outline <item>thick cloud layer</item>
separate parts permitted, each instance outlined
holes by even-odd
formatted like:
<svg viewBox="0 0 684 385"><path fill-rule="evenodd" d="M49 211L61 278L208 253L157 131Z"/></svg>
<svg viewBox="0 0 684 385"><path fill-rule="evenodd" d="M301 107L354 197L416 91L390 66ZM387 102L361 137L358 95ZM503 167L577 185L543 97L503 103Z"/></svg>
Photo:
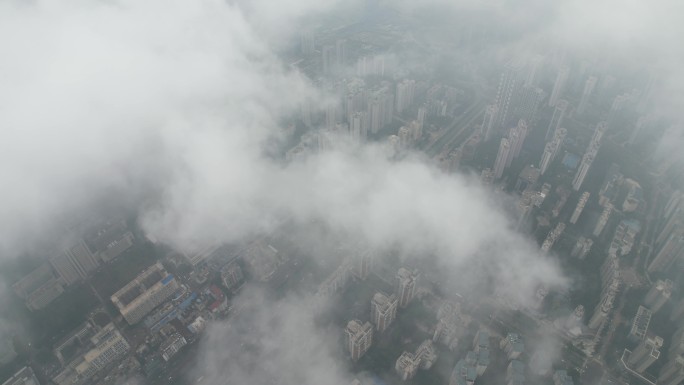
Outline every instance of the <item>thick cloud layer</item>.
<svg viewBox="0 0 684 385"><path fill-rule="evenodd" d="M466 176L443 176L419 158L389 161L379 146L346 146L285 165L266 155L266 141L283 137L281 124L304 100L325 99L302 75L286 67L273 52L283 46L298 21L330 9L332 2L299 1L293 6L274 6L266 1L228 3L220 0L122 1L105 2L0 2L0 175L5 185L0 202L0 253L13 257L40 241L62 231L71 218L104 206L139 211L144 230L179 249L223 241L235 241L274 230L286 222L318 222L373 247L401 249L406 255L431 254L458 279L466 279L462 268L478 261L487 266L486 278L521 302L528 300L540 282L551 284L563 281L552 262L540 256L535 244L515 233L497 198ZM547 33L581 47L600 37L600 47L614 46L621 56L635 47L642 53L662 54L662 66L675 85L681 83L674 65L682 56L670 35L650 28L656 20L670 20L677 6L674 1L654 12L609 0L596 3L562 1L552 6L540 1L500 2L483 8L475 1L458 2L455 8L487 12L511 18L523 32L512 47L528 47ZM290 298L282 305L248 308L245 316L266 332L256 357L269 362L269 374L303 364L280 347L295 344L296 329L311 322L308 304ZM308 372L289 373L288 383L325 383L335 356L327 353L331 336L315 331L303 349L317 362L308 362ZM210 369L222 370L221 362L245 360L222 341L240 340L238 326L223 325L213 331L218 337L211 351L222 353ZM246 381L261 383L262 374L231 366ZM339 383L348 380L340 373Z"/></svg>

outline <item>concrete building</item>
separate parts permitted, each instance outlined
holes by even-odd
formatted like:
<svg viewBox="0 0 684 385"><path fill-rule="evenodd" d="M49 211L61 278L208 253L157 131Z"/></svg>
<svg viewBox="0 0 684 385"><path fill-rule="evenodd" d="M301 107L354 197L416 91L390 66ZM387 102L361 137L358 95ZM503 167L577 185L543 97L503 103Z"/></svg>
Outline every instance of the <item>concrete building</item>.
<svg viewBox="0 0 684 385"><path fill-rule="evenodd" d="M613 209L613 204L607 203L598 220L596 224L593 233L595 237L601 236L600 235L607 224Z"/></svg>
<svg viewBox="0 0 684 385"><path fill-rule="evenodd" d="M135 324L156 307L171 297L181 287L172 275L168 274L160 262L158 262L145 270L132 281L111 296L111 300L129 324Z"/></svg>
<svg viewBox="0 0 684 385"><path fill-rule="evenodd" d="M86 243L81 238L67 247L61 252L49 259L50 263L61 278L63 283L68 286L87 277L100 266L100 262L97 257L93 254Z"/></svg>
<svg viewBox="0 0 684 385"><path fill-rule="evenodd" d="M671 344L668 352L668 356L671 357L682 355L684 354L684 326L680 326L673 335Z"/></svg>
<svg viewBox="0 0 684 385"><path fill-rule="evenodd" d="M420 366L420 359L412 353L404 351L397 360L395 364L395 369L400 378L405 381L414 377L418 370Z"/></svg>
<svg viewBox="0 0 684 385"><path fill-rule="evenodd" d="M397 275L397 293L398 303L399 307L404 308L412 301L415 295L416 291L417 278L417 274L405 268L399 268Z"/></svg>
<svg viewBox="0 0 684 385"><path fill-rule="evenodd" d="M345 329L346 343L352 360L356 361L366 353L371 347L373 336L373 326L368 322L363 324L357 320L350 320Z"/></svg>
<svg viewBox="0 0 684 385"><path fill-rule="evenodd" d="M637 313L634 318L632 324L630 331L628 335L628 338L634 341L640 341L644 339L648 330L648 328L652 316L652 312L647 308L643 306L639 306Z"/></svg>
<svg viewBox="0 0 684 385"><path fill-rule="evenodd" d="M369 249L364 249L366 250L356 251L354 259L354 266L352 272L356 278L364 280L368 277L371 271L373 265L374 255L374 251Z"/></svg>
<svg viewBox="0 0 684 385"><path fill-rule="evenodd" d="M395 110L398 114L404 112L407 108L413 104L415 97L416 88L416 84L415 80L406 79L396 84Z"/></svg>
<svg viewBox="0 0 684 385"><path fill-rule="evenodd" d="M576 257L580 259L584 259L590 250L593 245L593 240L589 238L585 238L584 236L580 236L577 241L571 252L571 256Z"/></svg>
<svg viewBox="0 0 684 385"><path fill-rule="evenodd" d="M567 100L561 99L556 103L552 117L546 133L545 140L547 141L551 140L555 132L562 127L564 119L568 111L569 104Z"/></svg>
<svg viewBox="0 0 684 385"><path fill-rule="evenodd" d="M300 52L305 56L310 56L314 53L315 47L315 39L313 31L309 30L305 30L300 33Z"/></svg>
<svg viewBox="0 0 684 385"><path fill-rule="evenodd" d="M536 122L539 108L546 95L541 88L534 86L527 86L523 85L520 90L516 106L516 111L515 118L522 119L530 123Z"/></svg>
<svg viewBox="0 0 684 385"><path fill-rule="evenodd" d="M11 377L5 381L2 385L40 385L40 384L33 371L29 366L23 368L16 373Z"/></svg>
<svg viewBox="0 0 684 385"><path fill-rule="evenodd" d="M335 56L336 52L336 47L331 44L327 44L322 47L321 52L321 67L323 74L331 74L334 68L336 60Z"/></svg>
<svg viewBox="0 0 684 385"><path fill-rule="evenodd" d="M501 129L506 127L512 114L513 110L512 104L518 92L520 85L520 77L521 67L518 65L513 63L509 63L501 74L495 102L497 112L495 122L496 129Z"/></svg>
<svg viewBox="0 0 684 385"><path fill-rule="evenodd" d="M684 319L684 298L683 298L679 300L679 301L673 308L672 312L670 316L670 320L674 322L680 321L680 320Z"/></svg>
<svg viewBox="0 0 684 385"><path fill-rule="evenodd" d="M474 363L466 362L466 359L460 359L456 364L450 376L449 385L473 385L477 377L477 369Z"/></svg>
<svg viewBox="0 0 684 385"><path fill-rule="evenodd" d="M584 87L581 98L579 104L577 108L577 113L582 114L585 112L590 100L598 80L596 76L590 76L586 81Z"/></svg>
<svg viewBox="0 0 684 385"><path fill-rule="evenodd" d="M15 352L14 344L12 340L9 336L0 336L0 365L4 365L8 364L14 360L18 356L16 350Z"/></svg>
<svg viewBox="0 0 684 385"><path fill-rule="evenodd" d="M595 156L595 152L586 152L583 157L578 168L572 183L573 190L578 191L581 187L586 176L594 160Z"/></svg>
<svg viewBox="0 0 684 385"><path fill-rule="evenodd" d="M569 76L570 70L569 66L562 66L559 70L558 74L555 81L551 94L549 98L549 106L555 106L564 93L566 84Z"/></svg>
<svg viewBox="0 0 684 385"><path fill-rule="evenodd" d="M496 105L492 104L487 106L485 110L481 131L484 141L490 140L494 135L498 127L496 127L496 117L498 110Z"/></svg>
<svg viewBox="0 0 684 385"><path fill-rule="evenodd" d="M13 289L18 296L24 300L26 305L29 310L33 311L41 309L45 307L62 294L64 290L61 279L55 276L50 264L44 263L13 285Z"/></svg>
<svg viewBox="0 0 684 385"><path fill-rule="evenodd" d="M658 385L677 385L681 384L684 379L684 357L678 356L672 359L667 363L663 367L660 372L658 379Z"/></svg>
<svg viewBox="0 0 684 385"><path fill-rule="evenodd" d="M510 130L509 138L511 146L511 151L509 152L509 156L507 160L507 167L511 165L511 161L519 157L522 147L527 136L528 130L528 125L526 120L520 119L515 127Z"/></svg>
<svg viewBox="0 0 684 385"><path fill-rule="evenodd" d="M507 385L523 385L525 382L525 369L526 365L522 362L514 359L515 360L511 360L507 368L505 380Z"/></svg>
<svg viewBox="0 0 684 385"><path fill-rule="evenodd" d="M500 343L500 347L506 354L509 360L515 360L519 359L521 355L525 352L525 346L523 341L519 334L515 333L509 333L506 337L502 339Z"/></svg>
<svg viewBox="0 0 684 385"><path fill-rule="evenodd" d="M174 334L170 336L160 345L159 350L162 354L162 358L167 362L181 350L187 343L186 339L178 333L174 333Z"/></svg>
<svg viewBox="0 0 684 385"><path fill-rule="evenodd" d="M347 52L347 39L337 39L335 42L335 46L336 50L335 55L335 66L338 71L344 68L347 64L348 57Z"/></svg>
<svg viewBox="0 0 684 385"><path fill-rule="evenodd" d="M571 376L564 370L556 370L553 375L553 379L554 385L574 385L574 382Z"/></svg>
<svg viewBox="0 0 684 385"><path fill-rule="evenodd" d="M667 279L668 280L659 280L654 284L646 295L644 301L644 305L650 309L654 314L671 298L672 292L674 288L674 284L671 280Z"/></svg>
<svg viewBox="0 0 684 385"><path fill-rule="evenodd" d="M478 330L474 338L473 345L473 350L476 354L477 353L482 349L489 349L489 334L487 331L483 330Z"/></svg>
<svg viewBox="0 0 684 385"><path fill-rule="evenodd" d="M555 228L549 233L544 241L541 246L541 250L544 252L549 252L553 246L555 242L559 239L565 229L566 226L564 222L559 222Z"/></svg>
<svg viewBox="0 0 684 385"><path fill-rule="evenodd" d="M570 219L570 223L572 224L576 224L588 200L590 196L589 192L585 191L580 197L578 201L577 205Z"/></svg>
<svg viewBox="0 0 684 385"><path fill-rule="evenodd" d="M543 175L546 171L557 155L560 148L565 138L567 131L565 128L560 127L555 131L553 136L551 140L546 143L539 166L540 172Z"/></svg>
<svg viewBox="0 0 684 385"><path fill-rule="evenodd" d="M494 178L499 179L501 178L506 167L507 160L509 156L511 150L509 140L506 138L502 138L500 144L496 159L493 168Z"/></svg>
<svg viewBox="0 0 684 385"><path fill-rule="evenodd" d="M393 294L389 296L378 291L373 297L371 301L371 322L376 326L376 330L381 333L385 331L392 323L396 317L398 301L395 295Z"/></svg>
<svg viewBox="0 0 684 385"><path fill-rule="evenodd" d="M638 373L642 373L660 357L660 349L663 345L663 338L656 336L652 337L647 337L632 351L627 359L628 366Z"/></svg>
<svg viewBox="0 0 684 385"><path fill-rule="evenodd" d="M437 352L431 340L424 340L419 346L416 350L415 355L420 361L420 369L429 370L433 366L436 361L438 357Z"/></svg>
<svg viewBox="0 0 684 385"><path fill-rule="evenodd" d="M676 261L684 259L684 233L673 233L665 240L662 246L658 249L657 253L649 265L648 268L649 273L659 272L663 272L671 268Z"/></svg>
<svg viewBox="0 0 684 385"><path fill-rule="evenodd" d="M573 181L573 189L578 192L598 152L603 134L604 134L607 128L607 122L600 122L597 126L590 142L577 170L577 172Z"/></svg>
<svg viewBox="0 0 684 385"><path fill-rule="evenodd" d="M135 238L131 231L130 232L124 220L108 220L97 224L85 237L85 242L89 247L97 256L101 260L106 263L116 258L134 245Z"/></svg>
<svg viewBox="0 0 684 385"><path fill-rule="evenodd" d="M63 371L53 378L53 382L59 385L84 385L97 373L108 366L124 357L128 352L130 348L128 343L115 327L113 324L109 324L90 339L92 348L85 353L80 355L63 369Z"/></svg>
<svg viewBox="0 0 684 385"><path fill-rule="evenodd" d="M220 272L221 278L222 283L226 288L231 289L235 288L242 284L244 280L244 275L240 266L236 261L234 261L229 263L222 267Z"/></svg>
<svg viewBox="0 0 684 385"><path fill-rule="evenodd" d="M630 253L634 244L637 234L640 232L641 226L639 221L635 219L630 219L626 220L622 220L616 228L613 238L609 247L608 253L613 255L622 256L626 255Z"/></svg>

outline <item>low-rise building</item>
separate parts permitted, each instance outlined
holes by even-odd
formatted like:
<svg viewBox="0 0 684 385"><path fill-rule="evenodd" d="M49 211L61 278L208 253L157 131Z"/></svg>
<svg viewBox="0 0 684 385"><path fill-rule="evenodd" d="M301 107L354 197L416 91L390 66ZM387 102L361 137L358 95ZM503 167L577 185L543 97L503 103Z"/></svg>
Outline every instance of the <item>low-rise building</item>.
<svg viewBox="0 0 684 385"><path fill-rule="evenodd" d="M171 358L177 354L187 343L186 339L178 333L174 333L165 340L162 344L159 349L163 359L168 362Z"/></svg>
<svg viewBox="0 0 684 385"><path fill-rule="evenodd" d="M57 376L53 377L53 381L58 385L82 385L87 383L97 373L124 357L128 352L130 347L127 341L118 331L113 324L109 324L89 339L92 347L88 351L80 355L65 367Z"/></svg>
<svg viewBox="0 0 684 385"><path fill-rule="evenodd" d="M179 290L180 286L175 279L173 275L167 273L162 264L158 262L145 270L135 279L111 296L111 300L118 309L127 322L132 325L140 321L155 308L171 297Z"/></svg>

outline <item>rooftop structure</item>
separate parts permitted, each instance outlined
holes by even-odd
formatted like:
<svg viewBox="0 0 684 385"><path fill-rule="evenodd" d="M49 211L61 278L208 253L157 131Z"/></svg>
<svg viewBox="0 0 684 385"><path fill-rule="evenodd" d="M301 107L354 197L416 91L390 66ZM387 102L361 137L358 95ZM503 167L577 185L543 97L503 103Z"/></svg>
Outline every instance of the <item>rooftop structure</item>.
<svg viewBox="0 0 684 385"><path fill-rule="evenodd" d="M350 320L345 329L346 343L352 360L356 361L366 353L371 347L373 336L373 326L368 322L363 324L357 320Z"/></svg>
<svg viewBox="0 0 684 385"><path fill-rule="evenodd" d="M2 385L40 385L40 384L33 371L30 367L24 367L3 383Z"/></svg>
<svg viewBox="0 0 684 385"><path fill-rule="evenodd" d="M396 317L398 301L394 294L388 296L384 293L378 292L373 297L371 301L371 321L376 326L376 330L381 333L389 327Z"/></svg>
<svg viewBox="0 0 684 385"><path fill-rule="evenodd" d="M417 372L419 368L420 364L420 359L412 353L404 351L397 360L395 364L395 369L397 373L403 381L413 378Z"/></svg>
<svg viewBox="0 0 684 385"><path fill-rule="evenodd" d="M500 344L500 348L506 353L509 360L517 360L525 351L525 346L523 341L519 334L515 333L509 333L506 337L501 340Z"/></svg>
<svg viewBox="0 0 684 385"><path fill-rule="evenodd" d="M130 347L126 340L118 331L113 324L109 324L90 339L92 348L75 359L64 368L58 375L53 378L53 382L59 385L82 385L88 382L93 376L106 367L124 357L127 353Z"/></svg>
<svg viewBox="0 0 684 385"><path fill-rule="evenodd" d="M159 350L162 354L162 358L167 362L181 350L187 343L186 339L178 333L174 333L174 334L170 336L163 342L159 348Z"/></svg>
<svg viewBox="0 0 684 385"><path fill-rule="evenodd" d="M650 321L652 316L652 312L647 308L643 306L639 306L638 310L633 320L631 328L628 336L630 339L642 341L646 335Z"/></svg>
<svg viewBox="0 0 684 385"><path fill-rule="evenodd" d="M85 240L91 250L93 250L103 262L107 262L116 258L133 245L134 241L134 237L131 231L129 231L124 220L114 220L100 223L90 232L86 235Z"/></svg>
<svg viewBox="0 0 684 385"><path fill-rule="evenodd" d="M52 268L49 264L44 263L12 286L20 298L24 299L27 307L32 311L41 309L45 307L62 294L64 291L62 280L54 275Z"/></svg>
<svg viewBox="0 0 684 385"><path fill-rule="evenodd" d="M111 300L121 313L129 324L135 324L156 307L171 297L180 287L174 277L166 272L162 264L158 262L145 270L132 281L111 296Z"/></svg>
<svg viewBox="0 0 684 385"><path fill-rule="evenodd" d="M654 284L646 295L644 301L644 305L648 307L653 313L657 312L670 298L672 294L674 287L674 283L670 280L659 280Z"/></svg>
<svg viewBox="0 0 684 385"><path fill-rule="evenodd" d="M556 372L555 370L553 377L554 385L573 385L574 383L572 377L568 375L567 371L563 370L557 370Z"/></svg>
<svg viewBox="0 0 684 385"><path fill-rule="evenodd" d="M651 337L647 337L632 351L627 359L627 365L638 373L642 373L659 358L660 354L659 350L663 345L663 338L656 336Z"/></svg>
<svg viewBox="0 0 684 385"><path fill-rule="evenodd" d="M417 278L417 274L409 270L401 267L398 271L397 276L398 283L397 288L397 294L399 307L405 308L412 300L415 295L416 289Z"/></svg>

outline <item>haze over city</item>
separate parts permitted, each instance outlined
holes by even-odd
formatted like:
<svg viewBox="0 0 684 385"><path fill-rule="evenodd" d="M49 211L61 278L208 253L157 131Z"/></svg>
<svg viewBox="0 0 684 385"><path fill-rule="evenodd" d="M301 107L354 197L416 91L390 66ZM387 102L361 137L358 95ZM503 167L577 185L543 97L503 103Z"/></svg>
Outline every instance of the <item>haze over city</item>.
<svg viewBox="0 0 684 385"><path fill-rule="evenodd" d="M5 184L0 202L0 379L3 385L166 384L550 384L680 384L684 379L684 298L681 287L684 254L683 135L680 108L684 95L683 3L671 0L649 4L632 1L445 0L257 1L186 0L37 2L0 2L0 172Z"/></svg>

